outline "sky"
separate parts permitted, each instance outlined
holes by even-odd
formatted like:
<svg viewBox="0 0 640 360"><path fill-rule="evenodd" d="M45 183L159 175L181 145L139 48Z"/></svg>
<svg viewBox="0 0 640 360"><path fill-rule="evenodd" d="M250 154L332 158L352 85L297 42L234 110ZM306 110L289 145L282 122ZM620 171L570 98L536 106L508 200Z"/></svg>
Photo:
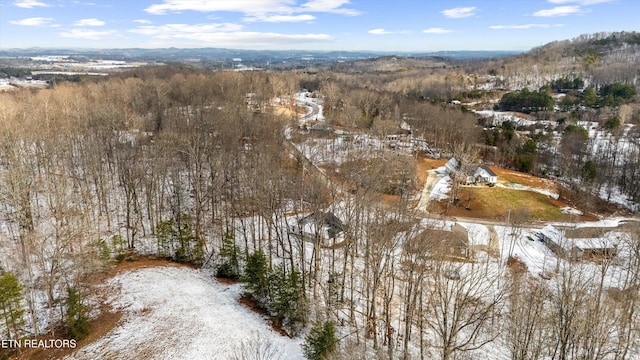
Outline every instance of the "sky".
<svg viewBox="0 0 640 360"><path fill-rule="evenodd" d="M583 34L618 31L640 31L640 1L634 0L294 0L0 0L0 49L37 47L54 48L163 48L167 47L190 48L206 47L265 50L356 50L412 52L471 50L502 50L523 51L557 40L571 39Z"/></svg>

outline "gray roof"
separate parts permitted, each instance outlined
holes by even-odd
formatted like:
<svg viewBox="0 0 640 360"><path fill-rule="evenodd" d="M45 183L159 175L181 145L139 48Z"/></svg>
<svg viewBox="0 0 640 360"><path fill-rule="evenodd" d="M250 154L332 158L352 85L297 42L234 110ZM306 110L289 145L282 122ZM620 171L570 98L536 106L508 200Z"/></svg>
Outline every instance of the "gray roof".
<svg viewBox="0 0 640 360"><path fill-rule="evenodd" d="M487 165L481 165L480 168L481 168L487 172L490 176L497 176L497 174L492 171Z"/></svg>

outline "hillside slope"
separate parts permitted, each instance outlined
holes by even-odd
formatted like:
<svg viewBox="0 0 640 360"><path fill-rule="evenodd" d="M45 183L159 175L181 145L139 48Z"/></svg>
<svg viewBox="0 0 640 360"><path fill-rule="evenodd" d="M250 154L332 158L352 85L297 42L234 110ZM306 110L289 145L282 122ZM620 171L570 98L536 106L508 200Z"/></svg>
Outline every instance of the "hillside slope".
<svg viewBox="0 0 640 360"><path fill-rule="evenodd" d="M122 323L102 338L80 349L66 359L226 359L243 358L247 349L254 351L259 348L268 353L270 358L303 359L299 340L283 337L272 330L262 318L238 302L241 290L240 285L230 285L219 283L204 271L181 267L154 267L125 272L106 282L105 290L113 294L111 299L113 307L124 312Z"/></svg>

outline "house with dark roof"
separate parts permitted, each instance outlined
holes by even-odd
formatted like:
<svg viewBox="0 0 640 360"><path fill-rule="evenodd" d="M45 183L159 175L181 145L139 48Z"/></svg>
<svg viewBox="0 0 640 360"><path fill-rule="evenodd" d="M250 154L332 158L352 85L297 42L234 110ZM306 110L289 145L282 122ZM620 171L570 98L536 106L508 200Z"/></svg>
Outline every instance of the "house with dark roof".
<svg viewBox="0 0 640 360"><path fill-rule="evenodd" d="M464 166L459 160L453 157L444 165L450 176L455 177L459 182L487 184L492 185L496 183L498 178L497 174L486 165L472 166Z"/></svg>
<svg viewBox="0 0 640 360"><path fill-rule="evenodd" d="M301 238L306 241L313 242L323 242L324 240L335 239L343 233L345 228L344 224L333 212L329 211L325 212L321 211L316 211L298 220L297 225L290 234Z"/></svg>
<svg viewBox="0 0 640 360"><path fill-rule="evenodd" d="M493 171L486 165L482 165L477 167L473 176L473 182L477 183L490 184L495 184L498 178L497 174Z"/></svg>
<svg viewBox="0 0 640 360"><path fill-rule="evenodd" d="M308 131L313 134L321 136L325 136L329 135L333 133L333 128L328 124L324 122L318 122L308 127Z"/></svg>

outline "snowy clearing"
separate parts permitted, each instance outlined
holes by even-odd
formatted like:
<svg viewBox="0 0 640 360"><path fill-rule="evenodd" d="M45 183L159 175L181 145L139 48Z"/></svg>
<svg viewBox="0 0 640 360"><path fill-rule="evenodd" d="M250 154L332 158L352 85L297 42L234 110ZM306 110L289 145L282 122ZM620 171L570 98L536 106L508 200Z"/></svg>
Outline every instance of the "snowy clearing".
<svg viewBox="0 0 640 360"><path fill-rule="evenodd" d="M122 323L102 338L78 351L66 359L233 359L234 353L241 349L243 342L248 349L258 341L272 344L282 359L303 359L299 339L290 339L277 334L261 317L238 302L242 289L240 284L227 285L217 282L207 271L181 267L154 267L123 273L110 280L105 286L107 291L113 293L111 303L115 310L124 311Z"/></svg>

